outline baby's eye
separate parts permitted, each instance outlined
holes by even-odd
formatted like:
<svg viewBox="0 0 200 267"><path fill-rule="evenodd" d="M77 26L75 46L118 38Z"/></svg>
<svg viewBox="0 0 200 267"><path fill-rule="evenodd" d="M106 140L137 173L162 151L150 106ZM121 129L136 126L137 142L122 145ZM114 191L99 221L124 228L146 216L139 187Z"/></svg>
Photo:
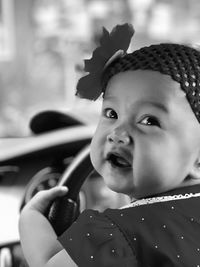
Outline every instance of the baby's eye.
<svg viewBox="0 0 200 267"><path fill-rule="evenodd" d="M156 117L152 116L146 116L142 118L139 122L140 124L150 126L155 126L159 127L161 126L159 121Z"/></svg>
<svg viewBox="0 0 200 267"><path fill-rule="evenodd" d="M106 118L115 119L119 118L118 117L117 114L114 110L110 108L106 108L105 110L104 108L103 114Z"/></svg>

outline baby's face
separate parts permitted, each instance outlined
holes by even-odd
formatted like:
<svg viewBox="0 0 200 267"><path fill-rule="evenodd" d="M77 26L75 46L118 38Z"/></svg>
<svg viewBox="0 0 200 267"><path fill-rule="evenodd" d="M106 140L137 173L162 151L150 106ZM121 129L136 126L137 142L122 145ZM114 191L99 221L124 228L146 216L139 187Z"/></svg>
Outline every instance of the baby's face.
<svg viewBox="0 0 200 267"><path fill-rule="evenodd" d="M92 141L91 152L92 163L101 176L102 175L108 187L117 192L125 193L131 197L140 198L167 191L177 187L184 186L188 183L185 179L190 173L199 155L200 145L200 126L191 109L179 84L166 75L153 71L140 70L136 71L128 71L117 74L110 80L105 93L100 120L94 137Z"/></svg>

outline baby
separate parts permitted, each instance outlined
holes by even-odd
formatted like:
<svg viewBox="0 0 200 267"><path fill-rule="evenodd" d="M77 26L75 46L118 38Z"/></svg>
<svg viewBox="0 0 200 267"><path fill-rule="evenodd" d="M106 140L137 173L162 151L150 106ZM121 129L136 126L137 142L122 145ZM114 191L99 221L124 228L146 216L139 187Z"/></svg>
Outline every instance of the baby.
<svg viewBox="0 0 200 267"><path fill-rule="evenodd" d="M103 94L102 111L96 132L91 143L91 160L96 170L104 179L107 186L114 191L128 195L131 201L129 205L120 209L108 209L101 213L93 210L85 210L73 224L58 238L44 214L49 204L57 197L67 195L67 189L58 187L38 193L25 207L22 212L19 225L22 247L26 258L30 266L42 266L119 267L132 267L136 266L153 267L170 267L175 266L200 267L200 123L200 53L191 47L180 44L158 44L142 48L131 53L126 53L129 43L134 31L131 25L125 24L116 26L110 34L104 29L101 46L94 51L92 59L85 62L85 70L90 74L80 79L77 88L77 95L94 100Z"/></svg>

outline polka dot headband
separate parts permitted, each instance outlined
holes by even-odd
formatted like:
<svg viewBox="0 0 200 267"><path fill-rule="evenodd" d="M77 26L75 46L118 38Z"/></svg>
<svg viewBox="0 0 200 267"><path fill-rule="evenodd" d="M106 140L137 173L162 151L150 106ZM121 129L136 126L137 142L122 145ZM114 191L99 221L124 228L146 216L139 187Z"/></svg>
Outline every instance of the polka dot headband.
<svg viewBox="0 0 200 267"><path fill-rule="evenodd" d="M82 80L86 79L90 80L91 75L95 75L93 71L86 76L80 79L77 88L77 95L86 98L96 100L106 89L107 84L111 77L121 72L129 70L150 70L157 71L163 74L169 75L173 80L179 83L181 88L185 93L188 101L198 121L200 122L200 52L192 47L180 44L165 43L161 43L142 48L130 53L123 52L119 49L116 51L108 58L96 79L99 79L97 87L96 84L83 84ZM126 30L123 34L129 33L129 39L131 38L134 32L132 26L128 24L124 24ZM93 54L92 60L97 62L98 66L98 62ZM88 97L88 92L91 92Z"/></svg>

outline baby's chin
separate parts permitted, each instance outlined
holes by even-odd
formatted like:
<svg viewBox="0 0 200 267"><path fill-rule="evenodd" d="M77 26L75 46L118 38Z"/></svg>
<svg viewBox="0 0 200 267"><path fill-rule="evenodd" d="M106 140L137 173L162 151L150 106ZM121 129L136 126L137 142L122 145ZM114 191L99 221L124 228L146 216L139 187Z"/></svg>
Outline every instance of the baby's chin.
<svg viewBox="0 0 200 267"><path fill-rule="evenodd" d="M117 193L123 194L128 196L132 195L132 194L134 190L132 183L126 180L127 181L125 181L118 177L110 177L108 178L104 178L105 183L109 189Z"/></svg>

